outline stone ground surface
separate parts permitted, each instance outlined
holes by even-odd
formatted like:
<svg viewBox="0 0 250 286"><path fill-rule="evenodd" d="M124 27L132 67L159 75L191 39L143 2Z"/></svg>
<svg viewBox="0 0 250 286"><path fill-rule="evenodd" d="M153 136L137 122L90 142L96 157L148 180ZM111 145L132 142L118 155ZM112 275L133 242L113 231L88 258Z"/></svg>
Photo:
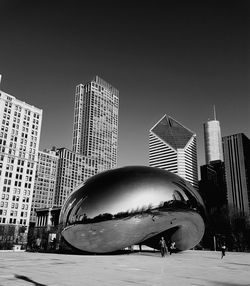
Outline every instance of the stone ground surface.
<svg viewBox="0 0 250 286"><path fill-rule="evenodd" d="M245 285L250 285L250 253L233 253L227 252L223 260L220 257L220 252L196 251L189 250L185 252L161 258L159 252L146 252L118 255L107 255L103 256L97 255L90 256L17 252L0 252L0 286L10 286L15 285L19 286L30 285L43 286L68 285L73 286L77 285L86 286L101 286L146 285L174 285L183 286L190 285L216 285L220 286Z"/></svg>

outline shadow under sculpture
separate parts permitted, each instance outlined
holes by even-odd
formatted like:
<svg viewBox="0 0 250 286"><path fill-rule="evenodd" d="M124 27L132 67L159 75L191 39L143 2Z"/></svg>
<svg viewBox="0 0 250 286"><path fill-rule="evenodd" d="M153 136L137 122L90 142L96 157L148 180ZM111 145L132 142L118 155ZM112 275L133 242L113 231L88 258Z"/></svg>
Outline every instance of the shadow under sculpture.
<svg viewBox="0 0 250 286"><path fill-rule="evenodd" d="M60 223L62 227L62 236L73 247L86 252L101 253L113 252L135 244L143 244L159 250L159 237L163 236L168 240L175 241L177 250L181 251L192 248L199 243L203 236L205 227L204 222L205 207L199 194L194 190L190 184L180 177L172 173L158 168L139 166L130 166L111 170L101 173L92 177L70 194L62 208L60 216Z"/></svg>

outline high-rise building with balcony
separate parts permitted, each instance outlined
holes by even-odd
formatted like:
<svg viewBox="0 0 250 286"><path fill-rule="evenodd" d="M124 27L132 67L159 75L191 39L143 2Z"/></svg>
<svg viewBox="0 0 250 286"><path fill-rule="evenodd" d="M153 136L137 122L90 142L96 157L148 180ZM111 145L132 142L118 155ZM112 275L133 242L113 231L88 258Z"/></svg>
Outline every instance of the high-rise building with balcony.
<svg viewBox="0 0 250 286"><path fill-rule="evenodd" d="M85 84L80 84L76 86L74 113L73 136L73 151L82 155L95 158L97 165L97 172L99 172L111 169L117 166L118 129L119 94L119 91L111 85L99 77L97 75L93 80Z"/></svg>
<svg viewBox="0 0 250 286"><path fill-rule="evenodd" d="M66 148L57 148L58 162L58 168L56 184L55 199L54 201L56 206L62 206L65 200L74 189L74 188L83 183L90 177L96 173L96 163L95 159L76 153Z"/></svg>
<svg viewBox="0 0 250 286"><path fill-rule="evenodd" d="M28 226L29 222L31 206L35 179L41 128L42 120L42 110L19 100L12 96L0 90L0 224L8 224Z"/></svg>
<svg viewBox="0 0 250 286"><path fill-rule="evenodd" d="M58 157L55 149L52 150L46 149L43 151L38 151L38 160L37 164L35 182L31 209L30 222L36 222L36 209L49 208L53 208L54 204L56 185L57 174L58 162Z"/></svg>
<svg viewBox="0 0 250 286"><path fill-rule="evenodd" d="M214 109L214 119L204 123L204 136L205 150L205 154L206 164L208 164L213 161L219 161L217 160L223 161L223 156L222 139L221 134L220 123L216 118L215 107Z"/></svg>
<svg viewBox="0 0 250 286"><path fill-rule="evenodd" d="M240 134L236 134L223 137L223 143L224 157L226 177L227 191L227 197L229 208L230 213L244 214L250 217L250 142L249 138L242 133L238 133Z"/></svg>
<svg viewBox="0 0 250 286"><path fill-rule="evenodd" d="M197 158L196 135L192 131L185 127L174 119L169 116L165 115L150 129L149 136L149 166L156 167L164 169L179 175L193 185L194 188L198 189L198 181Z"/></svg>

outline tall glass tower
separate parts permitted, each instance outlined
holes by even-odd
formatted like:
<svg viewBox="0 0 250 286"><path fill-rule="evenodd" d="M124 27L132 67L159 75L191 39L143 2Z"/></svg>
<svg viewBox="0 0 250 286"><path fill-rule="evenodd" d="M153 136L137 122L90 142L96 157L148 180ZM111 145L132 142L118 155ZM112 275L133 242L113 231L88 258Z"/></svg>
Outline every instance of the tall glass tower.
<svg viewBox="0 0 250 286"><path fill-rule="evenodd" d="M205 152L206 164L208 164L212 161L216 161L218 160L223 161L222 136L221 138L221 135L220 122L216 119L215 106L214 109L214 119L204 123L204 134Z"/></svg>
<svg viewBox="0 0 250 286"><path fill-rule="evenodd" d="M227 187L227 197L229 208L231 214L244 214L250 217L250 139L242 133L238 133L240 134L236 134L223 137L223 145L225 160L226 181Z"/></svg>
<svg viewBox="0 0 250 286"><path fill-rule="evenodd" d="M174 119L166 115L165 115L150 129L149 136L149 166L161 168L177 174L185 179L192 184L194 188L198 189L198 179L197 158L197 154L196 135L192 131L185 127Z"/></svg>
<svg viewBox="0 0 250 286"><path fill-rule="evenodd" d="M118 131L119 94L119 91L111 85L96 75L93 80L85 84L80 84L76 86L74 113L73 136L73 151L80 154L90 157L95 158L97 167L97 172L108 170L116 167L117 163Z"/></svg>

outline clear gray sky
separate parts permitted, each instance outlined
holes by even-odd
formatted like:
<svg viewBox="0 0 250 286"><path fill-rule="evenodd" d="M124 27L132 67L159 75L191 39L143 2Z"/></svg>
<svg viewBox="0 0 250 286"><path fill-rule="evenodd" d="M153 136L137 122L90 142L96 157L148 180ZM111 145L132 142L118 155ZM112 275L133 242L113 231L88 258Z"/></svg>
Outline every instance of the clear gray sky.
<svg viewBox="0 0 250 286"><path fill-rule="evenodd" d="M148 165L148 131L165 114L169 115L196 133L198 142L198 159L199 165L204 163L203 123L212 117L212 105L216 104L217 118L221 122L222 136L243 132L250 138L250 111L248 89L249 70L248 51L249 38L247 17L248 13L248 1L124 1L83 1L45 0L41 1L13 0L0 0L0 72L3 76L0 89L24 101L44 110L40 149L54 146L71 148L71 143L73 116L74 92L76 84L88 82L94 75L98 75L120 90L119 138L118 165Z"/></svg>

